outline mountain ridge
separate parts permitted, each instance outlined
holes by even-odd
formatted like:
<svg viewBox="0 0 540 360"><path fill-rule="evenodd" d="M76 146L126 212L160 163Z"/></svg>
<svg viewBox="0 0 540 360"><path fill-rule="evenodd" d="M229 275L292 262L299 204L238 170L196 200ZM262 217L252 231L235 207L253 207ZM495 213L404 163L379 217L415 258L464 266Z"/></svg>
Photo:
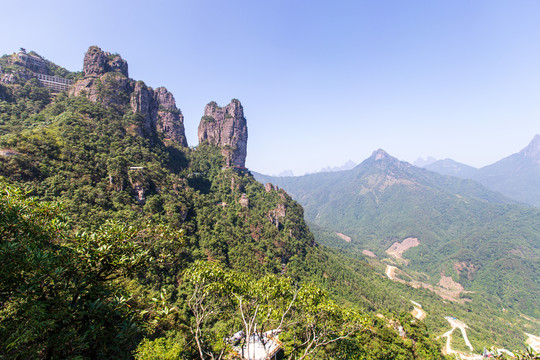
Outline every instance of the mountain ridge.
<svg viewBox="0 0 540 360"><path fill-rule="evenodd" d="M490 281L487 274L497 270L493 268L505 262L515 264L522 262L532 265L538 261L538 237L540 233L540 214L537 210L519 206L517 202L488 189L476 182L443 175L400 161L379 149L355 168L335 174L313 174L295 178L272 178L254 174L259 181L273 183L287 191L304 206L307 220L323 228L352 238L351 242L334 242L341 250L359 254L366 249L384 258L384 252L395 242L411 237L419 239L419 245L408 250L405 257L411 262L400 264L406 269L427 274L434 285L444 273L450 274L468 290L477 291L481 288L487 290L492 287L508 301L509 297L508 289L513 287L513 272L505 271L506 279L496 282ZM532 299L539 292L534 280L535 275L523 267L515 269L527 284L519 291L532 292L522 297ZM463 262L474 271L472 277L457 270L457 264ZM537 312L537 308L524 304L517 306L524 310ZM527 255L513 257L520 249Z"/></svg>
<svg viewBox="0 0 540 360"><path fill-rule="evenodd" d="M540 176L540 135L536 134L527 146L518 152L508 156L494 163L478 169L454 161L450 159L440 160L424 167L425 168L442 174L456 176L462 178L474 180L495 191L499 192L512 199L538 207L540 206L540 184L537 180Z"/></svg>
<svg viewBox="0 0 540 360"><path fill-rule="evenodd" d="M422 288L417 290L390 281L363 259L344 255L316 242L304 219L304 209L282 189L262 185L254 180L248 169L227 165L230 143L205 143L193 148L183 147L180 141L172 141L162 113L177 114L176 104L166 107L162 101L172 101L165 91L156 99L146 85L128 78L127 67L118 55L104 53L104 71L99 58L95 69L75 78L82 85L79 94L59 92L53 96L34 79L22 79L18 84L0 84L0 92L6 99L1 105L10 116L2 128L0 147L7 150L0 154L0 173L12 182L29 190L36 199L62 202L71 231L99 231L112 220L128 227L146 224L152 227L170 226L182 232L179 245L160 240L143 244L152 258L136 276L114 280L116 294L123 296L134 292L125 310L140 328L132 342L118 347L127 357L144 334L145 340L141 346L155 346L155 351L174 341L174 349L183 351L181 358L197 357L193 325L194 316L187 304L191 281L182 278L181 273L198 260L213 264L218 263L242 275L250 274L265 282L264 295L271 294L273 277L286 276L301 283L312 282L328 292L340 304L371 312L367 325L357 337L347 339L342 349L335 344L324 349L325 358L337 357L336 348L343 351L340 358L351 359L350 348L357 349L357 358L367 351L374 356L398 356L404 359L443 358L423 323L411 317L411 297L421 297L426 310L438 309L429 325L441 330L441 323L447 324L439 313L450 312L465 316L469 310L474 313L483 295L471 295L474 301L469 309L430 300L432 294ZM376 204L375 211L381 211L388 197L399 195L388 191L407 184L393 184L394 180L412 170L381 151L371 159L382 167L372 173L375 188L365 194L367 204ZM503 323L504 314L495 307L493 323L504 329L474 329L474 344L493 343L519 345L520 332ZM235 332L234 318L220 319L211 325L223 330L212 345L222 346L222 340ZM402 254L406 261L411 251L426 251L427 241L420 235L420 245ZM24 342L24 346L47 348L48 337L45 331L45 340ZM385 163L394 166L390 179L381 176ZM93 344L86 353L114 349ZM518 250L517 256L529 256L526 246ZM422 192L426 186L419 182L412 189ZM100 310L99 302L92 302L88 308ZM82 336L83 347L94 338ZM327 193L335 201L345 203L342 198ZM321 177L345 176L346 171ZM353 246L357 246L359 236L350 239ZM55 322L61 336L63 322ZM62 274L62 269L50 269L53 274ZM61 347L75 356L75 349ZM181 117L171 116L178 126ZM21 328L21 322L15 319L12 323ZM92 56L102 57L97 48ZM316 289L319 298L326 291ZM106 341L116 341L113 333ZM121 241L122 245L131 245L131 241ZM369 191L370 180L363 183ZM396 239L383 240L391 245ZM512 334L508 341L503 332ZM434 207L441 213L448 209ZM430 178L424 174L423 183ZM475 269L467 263L465 268Z"/></svg>
<svg viewBox="0 0 540 360"><path fill-rule="evenodd" d="M255 276L269 288L286 276L294 282L309 283L317 298L326 298L328 292L335 300L331 309L364 309L368 320L359 337L349 337L345 346L337 349L346 353L351 346L359 353L380 353L380 345L405 358L422 358L426 352L433 358L442 358L437 343L428 337L425 326L414 322L409 315L398 320L396 313L409 311L410 304L390 291L366 291L391 287L365 262L355 259L348 260L316 243L304 220L302 207L283 190L261 185L235 159L243 160L245 147L236 158L228 156L244 139L234 142L205 142L194 148L184 146L183 140L174 137L174 125L180 127L183 119L171 93L147 87L143 82L128 78L127 64L119 55L107 53L96 47L90 47L84 69L69 92L52 93L34 78L17 77L20 65L3 68L15 82L0 84L2 118L0 142L0 176L32 193L33 201L61 202L67 224L65 239L85 252L85 261L97 266L109 266L108 260L94 261L96 253L112 251L124 260L136 255L123 253L115 247L80 243L76 234L83 233L99 241L104 236L120 237L120 247L143 247L148 259L137 272L124 276L115 272L107 298L95 298L94 294L66 292L53 312L41 314L48 321L41 332L23 328L18 315L29 309L23 305L19 314L0 314L16 331L28 331L32 338L21 338L3 326L0 330L0 356L15 356L45 358L133 358L135 347L160 351L173 342L177 358L196 358L198 353L193 326L195 317L189 305L189 291L195 287L193 279L184 279L182 273L196 263L218 264L242 276ZM225 318L221 313L212 321L212 327L223 329L204 351L220 353L224 338L230 338L237 330L236 317ZM126 328L105 325L115 320L108 316L109 306L122 307ZM147 225L144 232L157 235L152 241L124 236L122 229L138 228ZM226 111L216 121L216 138L227 137L230 113ZM43 270L73 284L62 268L48 267ZM368 314L383 304L387 313L383 320ZM174 242L158 234L169 227L176 229ZM238 121L245 120L240 102L232 100ZM43 287L37 286L35 298L56 301L57 297L41 296ZM20 298L8 299L13 307L24 302L24 283ZM336 342L322 351L326 355L335 356ZM103 230L111 223L120 224L112 235ZM400 323L410 331L402 337L398 334ZM51 257L65 243L52 244ZM282 301L280 288L276 288L277 300ZM64 340L49 344L51 338ZM405 344L414 337L415 344ZM300 350L285 348L288 353ZM25 235L16 239L26 241Z"/></svg>

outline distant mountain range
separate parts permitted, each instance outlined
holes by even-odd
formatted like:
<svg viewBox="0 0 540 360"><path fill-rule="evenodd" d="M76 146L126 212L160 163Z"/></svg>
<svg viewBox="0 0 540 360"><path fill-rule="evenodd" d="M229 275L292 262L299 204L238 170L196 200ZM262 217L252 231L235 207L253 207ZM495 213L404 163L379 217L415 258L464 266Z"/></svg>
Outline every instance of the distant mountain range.
<svg viewBox="0 0 540 360"><path fill-rule="evenodd" d="M442 174L454 176L467 179L472 179L484 185L490 189L501 193L510 198L535 206L540 207L540 135L536 134L529 145L519 152L509 156L495 163L479 169L463 164L454 161L450 159L440 160L426 166L425 168Z"/></svg>
<svg viewBox="0 0 540 360"><path fill-rule="evenodd" d="M478 172L478 169L468 165L457 162L451 159L447 158L448 159L438 160L435 162L425 166L420 166L430 170L436 172L440 174L453 176L462 178L466 179L471 178Z"/></svg>
<svg viewBox="0 0 540 360"><path fill-rule="evenodd" d="M359 255L368 251L398 268L413 280L444 287L444 282L451 277L453 285L465 291L460 294L462 300L469 296L466 291L478 291L500 299L502 303L538 318L540 309L534 304L539 294L539 268L540 210L520 206L514 201L471 180L444 175L400 161L381 150L376 150L373 155L350 171L311 174L299 177L269 177L259 174L253 174L260 182L270 182L284 189L304 206L306 219L321 230L315 233L320 242ZM392 246L408 238L417 239L417 244L396 257L389 254ZM342 240L322 235L339 234Z"/></svg>
<svg viewBox="0 0 540 360"><path fill-rule="evenodd" d="M334 167L328 166L320 170L320 172L329 172L340 171L349 170L353 168L357 165L354 161L350 160L347 161L347 162L340 166L336 166Z"/></svg>
<svg viewBox="0 0 540 360"><path fill-rule="evenodd" d="M340 166L328 166L321 169L317 171L311 172L313 173L324 172L333 172L338 171L349 170L355 167L357 164L351 160L348 160L347 162ZM277 174L271 176L282 177L291 177L295 176L292 170L288 169L290 170L285 170Z"/></svg>

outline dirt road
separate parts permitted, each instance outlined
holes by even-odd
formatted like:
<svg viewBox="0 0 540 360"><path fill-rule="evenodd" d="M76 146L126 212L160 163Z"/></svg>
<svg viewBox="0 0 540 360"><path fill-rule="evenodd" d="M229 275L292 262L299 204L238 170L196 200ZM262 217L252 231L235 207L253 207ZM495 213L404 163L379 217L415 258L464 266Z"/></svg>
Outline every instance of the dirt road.
<svg viewBox="0 0 540 360"><path fill-rule="evenodd" d="M414 311L413 309L412 315L416 318L420 320L422 320L427 316L426 312L422 309L422 306L418 303L414 301L411 300L414 306Z"/></svg>
<svg viewBox="0 0 540 360"><path fill-rule="evenodd" d="M394 272L396 268L396 267L389 265L387 265L386 272L387 277L391 280L394 280Z"/></svg>
<svg viewBox="0 0 540 360"><path fill-rule="evenodd" d="M462 352L451 349L451 335L453 331L458 327L462 333L466 345L470 348L471 352L473 351L473 347L468 338L466 332L467 325L461 321L453 317L448 316L444 318L449 322L452 327L453 328L441 336L447 337L446 346L446 353L450 355L455 354L459 355L462 360L470 360L483 359L482 355L474 354L466 354Z"/></svg>

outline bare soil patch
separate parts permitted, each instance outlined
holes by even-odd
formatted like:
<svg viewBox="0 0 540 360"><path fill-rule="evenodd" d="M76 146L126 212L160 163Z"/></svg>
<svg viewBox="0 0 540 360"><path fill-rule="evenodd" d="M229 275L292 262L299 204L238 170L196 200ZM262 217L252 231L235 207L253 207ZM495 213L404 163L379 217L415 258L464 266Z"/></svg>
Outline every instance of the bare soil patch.
<svg viewBox="0 0 540 360"><path fill-rule="evenodd" d="M336 232L335 234L339 237L347 242L351 242L352 241L351 237L348 236L342 233Z"/></svg>
<svg viewBox="0 0 540 360"><path fill-rule="evenodd" d="M366 249L362 251L362 255L363 254L367 256L372 258L376 258L377 256L372 252Z"/></svg>
<svg viewBox="0 0 540 360"><path fill-rule="evenodd" d="M464 291L464 287L459 283L454 281L452 277L446 276L442 272L441 277L441 278L438 284L440 286L446 289L460 292Z"/></svg>
<svg viewBox="0 0 540 360"><path fill-rule="evenodd" d="M478 267L472 263L464 261L459 261L461 262L455 262L453 265L454 270L460 275L465 272L467 277L469 280L472 280L474 276L474 273L477 271Z"/></svg>
<svg viewBox="0 0 540 360"><path fill-rule="evenodd" d="M386 250L386 253L398 259L402 259L402 254L407 250L420 244L419 239L410 237L405 239L400 243L401 242L395 242L390 248Z"/></svg>

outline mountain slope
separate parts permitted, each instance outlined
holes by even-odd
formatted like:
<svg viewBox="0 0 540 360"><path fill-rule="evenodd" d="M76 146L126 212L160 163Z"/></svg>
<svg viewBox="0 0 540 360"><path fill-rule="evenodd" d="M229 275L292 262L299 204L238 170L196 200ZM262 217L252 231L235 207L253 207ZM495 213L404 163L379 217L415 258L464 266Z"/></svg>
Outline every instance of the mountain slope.
<svg viewBox="0 0 540 360"><path fill-rule="evenodd" d="M538 273L540 228L540 214L538 210L512 205L513 201L487 189L475 182L437 174L399 161L380 150L352 170L336 173L315 174L294 178L270 178L256 175L259 181L269 181L285 189L305 207L307 220L332 232L340 233L350 237L351 241L331 242L345 251L360 255L364 250L368 250L398 266L413 278L436 285L449 276L466 291L475 291L488 294L505 305L538 318L540 311L535 301L539 295ZM392 256L385 252L396 242L400 243L407 238L418 238L418 245L405 250L398 256ZM470 296L461 292L461 298Z"/></svg>
<svg viewBox="0 0 540 360"><path fill-rule="evenodd" d="M509 197L535 206L540 207L540 135L536 134L528 146L518 152L491 165L479 169L471 178L483 184L494 191L498 191Z"/></svg>
<svg viewBox="0 0 540 360"><path fill-rule="evenodd" d="M421 358L416 349L399 336L397 331L397 313L410 311L409 301L389 290L394 287L364 261L346 258L317 244L304 221L303 208L283 190L263 186L242 166L247 138L247 130L241 104L237 99L222 108L211 101L212 116L206 114L200 121L218 125L207 127L212 134L197 148L188 148L183 129L183 118L170 93L164 88L153 89L128 77L127 63L119 56L92 46L85 57L82 76L73 77L76 81L68 92L52 93L41 85L16 57L4 58L7 83L1 84L2 134L0 138L0 174L41 201L59 201L68 220L66 235L93 233L112 221L135 227L145 224L150 228L171 227L184 235L174 243L165 238L143 244L149 256L142 269L129 277L111 276L116 296L129 297L129 304L123 308L140 326L136 333L148 340L178 337L186 352L179 358L193 358L194 339L189 329L195 317L187 305L187 290L192 282L183 280L182 273L196 261L220 262L226 269L264 279L269 274L290 277L294 282L319 284L335 299L348 306L372 312L384 307L387 320L375 320L362 334L407 358ZM436 343L427 334L415 343L434 358L441 358ZM70 356L85 354L95 345L90 338L83 350L66 348ZM218 328L233 332L236 319L220 319ZM227 132L246 134L227 142L215 142ZM59 274L69 283L71 279L53 266L48 271ZM31 348L42 347L41 342L23 341ZM351 346L366 347L365 343L351 338ZM68 343L70 334L62 334L62 324L55 324ZM140 341L140 337L131 338L130 347ZM133 349L124 347L121 354L129 354ZM222 336L215 339L216 344L222 344ZM15 318L10 324L21 327ZM97 250L106 251L110 248L99 246ZM126 239L122 244L131 244L132 239ZM114 344L115 333L109 337ZM99 302L91 305L99 309Z"/></svg>
<svg viewBox="0 0 540 360"><path fill-rule="evenodd" d="M453 176L461 178L472 178L478 171L478 169L455 161L451 159L446 159L437 161L422 167L424 168L437 173L445 175Z"/></svg>
<svg viewBox="0 0 540 360"><path fill-rule="evenodd" d="M466 179L472 179L482 184L491 190L496 191L510 198L520 202L538 207L540 206L540 168L540 135L535 135L530 143L523 149L519 152L498 161L493 164L477 169L450 159L440 160L424 167L427 169L441 174L454 176Z"/></svg>

